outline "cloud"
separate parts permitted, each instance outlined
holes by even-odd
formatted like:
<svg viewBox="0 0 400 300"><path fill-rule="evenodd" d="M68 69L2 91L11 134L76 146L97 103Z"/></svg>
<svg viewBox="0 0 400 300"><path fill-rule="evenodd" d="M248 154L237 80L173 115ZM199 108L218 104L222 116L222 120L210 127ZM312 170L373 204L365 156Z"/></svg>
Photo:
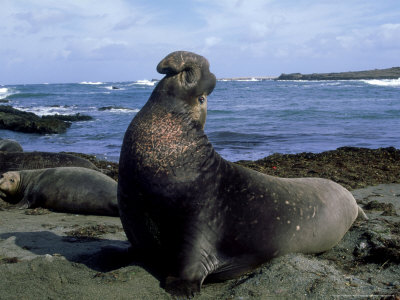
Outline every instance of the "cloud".
<svg viewBox="0 0 400 300"><path fill-rule="evenodd" d="M229 38L232 46L243 51L249 51L255 55L264 52L269 55L276 55L281 57L285 53L291 56L293 51L285 51L281 49L288 48L297 49L297 53L307 55L313 54L321 55L320 46L324 52L329 47L348 49L354 48L364 39L369 38L375 41L385 39L392 44L398 34L398 28L396 24L379 26L374 25L373 14L377 12L375 7L364 1L354 1L351 5L345 1L329 2L301 1L295 3L291 1L235 1L221 0L199 11L207 21L208 26L206 30L209 35L218 32L224 32L224 39ZM383 33L382 38L377 37L378 32ZM375 17L382 19L382 14Z"/></svg>
<svg viewBox="0 0 400 300"><path fill-rule="evenodd" d="M64 52L61 52L65 59L76 61L97 61L128 60L131 58L131 54L128 42L113 40L114 39L105 38L101 39L97 38L86 38L84 39L74 39L69 42L66 46Z"/></svg>
<svg viewBox="0 0 400 300"><path fill-rule="evenodd" d="M350 1L272 0L233 1L229 0L174 0L169 2L129 0L99 1L91 0L80 1L28 0L3 0L0 12L0 54L0 65L6 67L3 78L28 72L30 66L60 64L69 62L83 69L88 64L114 65L118 61L123 68L128 62L153 70L155 64L169 52L176 50L189 50L205 55L213 62L213 67L222 71L225 77L232 76L229 72L242 72L234 74L240 76L261 71L266 74L295 71L329 71L332 66L339 68L344 62L353 65L352 69L359 69L361 63L375 68L388 63L395 65L400 63L395 53L400 47L400 13L397 0L387 0L382 2L359 0ZM135 67L136 72L143 71Z"/></svg>

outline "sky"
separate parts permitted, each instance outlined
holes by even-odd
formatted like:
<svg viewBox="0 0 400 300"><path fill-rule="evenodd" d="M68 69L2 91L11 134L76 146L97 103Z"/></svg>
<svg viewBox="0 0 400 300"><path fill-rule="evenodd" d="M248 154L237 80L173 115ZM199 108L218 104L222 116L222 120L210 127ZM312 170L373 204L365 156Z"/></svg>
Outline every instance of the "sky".
<svg viewBox="0 0 400 300"><path fill-rule="evenodd" d="M89 81L113 82L163 78L156 71L156 65L170 52L180 50L192 51L204 56L209 60L212 72L219 78L249 76L276 76L282 73L307 73L353 71L400 66L400 0L318 0L170 0L166 1L154 0L0 0L0 84L63 83Z"/></svg>

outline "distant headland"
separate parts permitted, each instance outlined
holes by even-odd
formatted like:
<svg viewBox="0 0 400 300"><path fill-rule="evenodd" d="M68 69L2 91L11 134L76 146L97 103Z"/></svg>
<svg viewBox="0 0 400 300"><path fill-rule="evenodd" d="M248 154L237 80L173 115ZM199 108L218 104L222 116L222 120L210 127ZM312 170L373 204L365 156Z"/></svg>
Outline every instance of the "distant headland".
<svg viewBox="0 0 400 300"><path fill-rule="evenodd" d="M391 67L393 68L381 69L370 70L364 71L356 71L332 73L320 73L306 74L296 73L286 74L282 74L275 80L360 80L383 79L396 79L400 78L400 67Z"/></svg>

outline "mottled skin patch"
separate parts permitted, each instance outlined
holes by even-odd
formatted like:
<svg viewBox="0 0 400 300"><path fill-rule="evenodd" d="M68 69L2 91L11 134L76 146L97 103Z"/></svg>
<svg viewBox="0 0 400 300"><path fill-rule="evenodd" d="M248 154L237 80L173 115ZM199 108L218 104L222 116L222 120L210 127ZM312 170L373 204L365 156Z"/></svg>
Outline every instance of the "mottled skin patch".
<svg viewBox="0 0 400 300"><path fill-rule="evenodd" d="M206 95L210 94L215 85L215 76L209 72L207 59L187 52L175 52L166 57L156 69L167 75L156 87L147 103L132 121L126 132L120 156L118 197L121 220L127 236L135 251L143 254L167 276L165 288L173 294L187 297L200 290L201 285L206 277L213 280L222 280L235 277L276 256L291 252L316 253L328 250L339 242L357 216L358 207L350 192L332 181L315 178L287 179L268 176L224 160L215 151L204 133Z"/></svg>

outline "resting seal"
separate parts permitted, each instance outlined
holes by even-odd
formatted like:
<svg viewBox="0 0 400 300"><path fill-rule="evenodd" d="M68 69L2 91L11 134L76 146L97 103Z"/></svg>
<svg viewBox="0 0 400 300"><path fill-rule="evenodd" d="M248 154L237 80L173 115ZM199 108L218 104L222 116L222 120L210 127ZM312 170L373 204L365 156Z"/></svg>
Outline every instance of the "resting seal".
<svg viewBox="0 0 400 300"><path fill-rule="evenodd" d="M96 166L88 160L72 155L63 153L41 152L0 152L0 174L9 171L14 171L32 169L52 168L57 167L82 167L91 169L98 170Z"/></svg>
<svg viewBox="0 0 400 300"><path fill-rule="evenodd" d="M209 70L208 60L198 55L187 52L173 52L158 64L157 70L166 75L158 84L146 104L131 122L124 136L119 166L118 200L122 223L127 236L134 250L150 255L153 259L160 256L167 273L166 290L178 296L189 296L199 291L204 279L223 280L240 275L273 258L290 252L317 253L328 250L339 242L357 217L359 208L351 193L341 186L326 179L309 178L291 179L272 177L240 166L225 160L214 150L203 130L206 117L207 95L211 93L216 83L215 77Z"/></svg>
<svg viewBox="0 0 400 300"><path fill-rule="evenodd" d="M74 213L102 215L118 216L117 193L117 182L105 175L97 171L85 168L75 167L62 167L58 168L53 168L33 170L13 171L7 172L0 176L0 197L7 202L13 204L18 204L25 208L32 208L39 207L48 208L56 211Z"/></svg>
<svg viewBox="0 0 400 300"><path fill-rule="evenodd" d="M0 138L0 151L9 152L23 152L23 148L22 147L17 141L8 139L4 139Z"/></svg>

